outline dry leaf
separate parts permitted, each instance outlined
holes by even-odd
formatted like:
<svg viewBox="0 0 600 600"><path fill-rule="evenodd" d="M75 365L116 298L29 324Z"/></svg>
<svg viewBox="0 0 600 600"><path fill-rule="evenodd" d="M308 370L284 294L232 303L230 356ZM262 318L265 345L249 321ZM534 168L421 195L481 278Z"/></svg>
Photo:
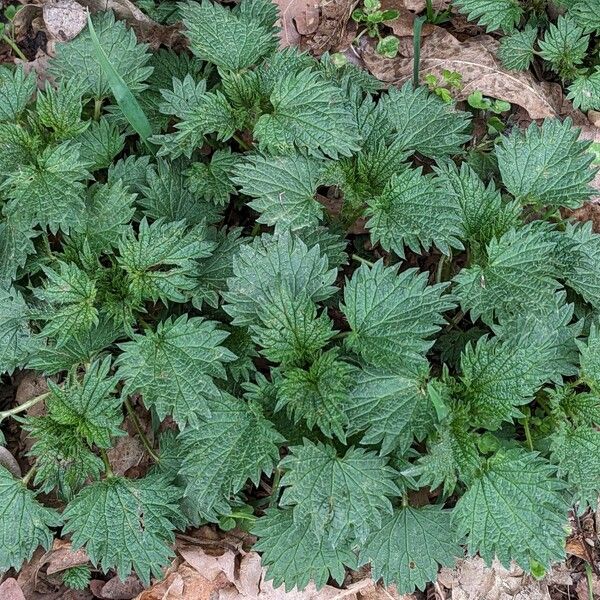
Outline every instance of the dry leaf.
<svg viewBox="0 0 600 600"><path fill-rule="evenodd" d="M334 52L347 48L351 44L356 32L356 25L351 19L351 13L361 0L318 0L319 11L318 24L314 32L305 36L301 39L303 48L318 56L327 51Z"/></svg>
<svg viewBox="0 0 600 600"><path fill-rule="evenodd" d="M17 461L11 452L6 448L0 445L0 464L4 467L17 478L21 478L22 474L21 469Z"/></svg>
<svg viewBox="0 0 600 600"><path fill-rule="evenodd" d="M222 572L230 581L234 582L235 560L236 556L234 552L230 550L219 556L212 556L207 554L200 545L182 543L178 541L177 546L178 553L194 568L207 579L212 581Z"/></svg>
<svg viewBox="0 0 600 600"><path fill-rule="evenodd" d="M416 16L414 12L406 6L405 0L382 0L381 5L381 10L395 10L399 12L398 18L391 21L386 22L385 25L390 28L395 35L399 37L410 37L410 44L412 45L412 40L414 23ZM422 31L422 36L429 36L437 27L430 24L424 24Z"/></svg>
<svg viewBox="0 0 600 600"><path fill-rule="evenodd" d="M311 34L315 32L319 23L319 16L320 12L316 0L275 0L275 4L279 7L281 32L280 35L280 47L299 46L301 41L301 36Z"/></svg>
<svg viewBox="0 0 600 600"><path fill-rule="evenodd" d="M21 588L17 582L14 578L7 578L0 586L0 599L5 600L26 600L26 599Z"/></svg>
<svg viewBox="0 0 600 600"><path fill-rule="evenodd" d="M69 41L78 35L81 30L85 27L87 19L87 12L79 3L74 0L49 0L43 7L43 19L49 36L62 42Z"/></svg>
<svg viewBox="0 0 600 600"><path fill-rule="evenodd" d="M85 565L90 561L85 550L81 548L76 550L72 550L70 541L59 539L55 539L51 551L47 560L47 565L46 573L49 575L60 572L72 567L80 565Z"/></svg>
<svg viewBox="0 0 600 600"><path fill-rule="evenodd" d="M564 112L563 106L564 100L560 86L537 81L530 72L512 72L504 69L495 55L498 43L489 36L482 36L461 42L445 30L438 27L423 43L421 52L420 75L422 80L426 74L434 74L440 78L443 70L456 71L462 75L463 85L456 95L459 100L466 99L474 90L480 90L485 95L507 101L526 109L532 119L538 119L558 116ZM371 44L365 44L363 57L368 67L374 75L383 81L397 85L401 85L412 78L413 68L413 58L383 59L374 52Z"/></svg>
<svg viewBox="0 0 600 600"><path fill-rule="evenodd" d="M115 576L103 585L100 593L100 597L105 600L130 600L139 594L145 589L138 577L134 575L130 575L122 582L119 577Z"/></svg>

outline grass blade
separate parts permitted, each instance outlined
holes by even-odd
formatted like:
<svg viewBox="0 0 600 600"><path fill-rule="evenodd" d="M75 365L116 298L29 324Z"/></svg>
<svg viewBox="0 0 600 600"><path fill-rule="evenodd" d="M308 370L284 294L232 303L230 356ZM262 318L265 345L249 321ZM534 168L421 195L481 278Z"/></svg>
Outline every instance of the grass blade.
<svg viewBox="0 0 600 600"><path fill-rule="evenodd" d="M92 43L103 71L107 78L109 85L117 103L126 118L132 127L139 135L143 142L147 144L147 140L153 133L149 122L138 102L123 79L110 62L104 50L101 45L94 28L89 11L87 21Z"/></svg>

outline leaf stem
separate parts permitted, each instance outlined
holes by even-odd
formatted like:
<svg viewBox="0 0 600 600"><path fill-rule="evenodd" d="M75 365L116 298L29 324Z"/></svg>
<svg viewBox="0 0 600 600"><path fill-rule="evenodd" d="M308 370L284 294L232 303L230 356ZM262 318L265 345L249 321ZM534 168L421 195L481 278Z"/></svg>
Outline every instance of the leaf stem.
<svg viewBox="0 0 600 600"><path fill-rule="evenodd" d="M273 508L277 503L279 487L281 476L281 470L278 468L276 468L273 479L271 495L269 503L269 508Z"/></svg>
<svg viewBox="0 0 600 600"><path fill-rule="evenodd" d="M436 271L435 279L435 283L438 284L442 282L443 271L447 257L445 254L442 254L439 259Z"/></svg>
<svg viewBox="0 0 600 600"><path fill-rule="evenodd" d="M46 393L36 396L25 402L11 409L0 412L0 422L7 417L15 415L25 411L46 398L52 393L47 391Z"/></svg>
<svg viewBox="0 0 600 600"><path fill-rule="evenodd" d="M110 464L106 450L102 448L100 448L100 454L105 467L107 477L112 477L113 475L112 469Z"/></svg>
<svg viewBox="0 0 600 600"><path fill-rule="evenodd" d="M239 135L234 135L233 138L239 145L241 148L248 151L251 150L251 146L244 141Z"/></svg>
<svg viewBox="0 0 600 600"><path fill-rule="evenodd" d="M125 399L125 406L128 414L132 421L137 433L141 440L144 447L149 455L155 462L159 462L159 456L155 452L152 447L142 427L138 417L129 400L130 399Z"/></svg>
<svg viewBox="0 0 600 600"><path fill-rule="evenodd" d="M423 25L428 18L425 16L421 16L414 21L413 38L414 61L413 66L413 88L417 89L419 85L420 55L421 47L421 36Z"/></svg>
<svg viewBox="0 0 600 600"><path fill-rule="evenodd" d="M94 101L94 112L93 117L94 121L98 121L100 119L101 115L102 104L103 100L100 98L96 98Z"/></svg>
<svg viewBox="0 0 600 600"><path fill-rule="evenodd" d="M12 39L10 39L5 33L2 37L3 41L8 44L18 57L25 62L28 62L28 59Z"/></svg>
<svg viewBox="0 0 600 600"><path fill-rule="evenodd" d="M587 582L588 590L588 600L594 600L593 595L593 573L590 564L586 562L585 565L585 570Z"/></svg>
<svg viewBox="0 0 600 600"><path fill-rule="evenodd" d="M533 442L529 425L529 417L525 417L523 420L523 424L527 445L529 449L529 450L533 452L534 450Z"/></svg>
<svg viewBox="0 0 600 600"><path fill-rule="evenodd" d="M36 471L36 465L33 465L29 470L22 478L22 482L26 487L35 473Z"/></svg>
<svg viewBox="0 0 600 600"><path fill-rule="evenodd" d="M352 259L356 261L366 265L370 267L374 267L374 263L363 258L356 254L352 254Z"/></svg>

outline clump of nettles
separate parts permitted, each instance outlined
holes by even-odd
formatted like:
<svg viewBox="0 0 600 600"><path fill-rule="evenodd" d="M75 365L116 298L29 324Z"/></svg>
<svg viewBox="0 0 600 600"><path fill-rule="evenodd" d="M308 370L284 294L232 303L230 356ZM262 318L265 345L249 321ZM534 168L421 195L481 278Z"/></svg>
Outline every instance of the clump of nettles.
<svg viewBox="0 0 600 600"><path fill-rule="evenodd" d="M163 50L153 54L111 12L93 15L98 41L148 117L154 133L148 145L140 142L115 101L87 30L59 48L50 68L58 86L35 93L35 80L20 69L0 68L0 149L2 209L0 228L0 371L8 374L25 367L48 377L44 414L33 417L18 407L0 412L0 420L16 417L33 441L29 456L34 468L21 480L0 466L0 571L18 568L57 534L84 548L95 568L125 577L134 570L146 584L173 558L174 531L207 522L243 523L254 533L270 579L289 588L344 580L345 571L370 562L373 576L407 593L435 578L439 565L450 565L466 551L539 573L563 557L569 508L594 506L600 489L600 238L589 225L570 223L563 215L591 198L592 156L569 121L551 120L499 136L492 148L472 142L470 113L410 85L385 91L365 72L277 46L276 8L266 0L244 0L233 9L205 1L179 7L193 55ZM146 447L151 468L137 480L112 472L108 455L140 401L150 413L155 431ZM317 198L330 191L342 198L340 210L329 212ZM366 220L366 234L346 234L361 216ZM83 571L64 575L69 586L83 585ZM383 259L374 260L364 247L375 247Z"/></svg>
<svg viewBox="0 0 600 600"><path fill-rule="evenodd" d="M504 34L500 41L498 56L507 69L518 71L529 69L537 55L545 66L562 80L568 87L568 99L572 100L575 108L600 110L600 67L598 63L598 49L600 30L600 10L597 0L454 0L454 5L471 20L476 21L490 32L496 32ZM549 19L547 9L552 5L562 13L553 21Z"/></svg>

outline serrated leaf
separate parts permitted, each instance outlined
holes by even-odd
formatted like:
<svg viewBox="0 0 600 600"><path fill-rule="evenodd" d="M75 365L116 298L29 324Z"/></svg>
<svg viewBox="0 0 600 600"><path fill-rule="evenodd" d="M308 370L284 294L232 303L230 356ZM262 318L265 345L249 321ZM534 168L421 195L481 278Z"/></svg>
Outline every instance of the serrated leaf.
<svg viewBox="0 0 600 600"><path fill-rule="evenodd" d="M282 227L288 227L293 230L307 226L312 227L317 225L323 214L323 206L314 198L323 170L323 162L300 155L286 157L253 155L247 157L235 168L233 182L240 187L240 192L255 199L248 204L261 215L256 221L270 225L277 224Z"/></svg>
<svg viewBox="0 0 600 600"><path fill-rule="evenodd" d="M380 259L371 269L365 265L357 269L344 287L344 304L340 307L347 319L352 331L346 340L349 348L360 355L370 364L376 367L391 368L397 372L402 369L406 372L417 371L426 363L425 354L433 344L428 338L437 331L444 320L440 314L455 307L451 296L441 296L446 285L427 286L427 274L411 269L398 273L397 266L385 267Z"/></svg>
<svg viewBox="0 0 600 600"><path fill-rule="evenodd" d="M234 276L227 280L228 291L221 293L227 303L223 309L233 318L233 325L246 325L258 323L258 313L267 302L272 291L274 278L279 286L285 285L293 295L302 292L315 302L323 301L331 296L336 290L333 286L336 276L336 269L329 269L327 257L322 255L318 245L309 248L299 237L288 232L283 232L276 236L263 235L251 244L242 245L233 263Z"/></svg>
<svg viewBox="0 0 600 600"><path fill-rule="evenodd" d="M121 240L118 246L119 251L118 264L128 274L130 291L134 299L143 300L185 302L188 297L185 293L194 288L192 276L195 270L195 260L209 256L215 244L208 239L207 229L202 222L191 229L187 228L184 221L168 222L158 220L149 225L145 217L141 222L137 234L131 228Z"/></svg>
<svg viewBox="0 0 600 600"><path fill-rule="evenodd" d="M506 566L514 559L523 569L530 569L534 561L546 567L564 558L564 544L566 536L567 506L560 492L564 486L554 476L555 468L537 455L517 449L500 452L488 460L486 469L482 476L472 484L456 505L452 515L460 536L467 534L468 549L471 554L478 552L489 565L495 556Z"/></svg>
<svg viewBox="0 0 600 600"><path fill-rule="evenodd" d="M569 490L574 496L574 502L580 502L582 510L588 504L595 511L600 493L600 432L593 428L584 426L574 427L565 425L552 434L550 447L552 462L558 465L558 475L568 482Z"/></svg>
<svg viewBox="0 0 600 600"><path fill-rule="evenodd" d="M123 150L125 143L125 135L121 133L119 127L105 118L101 118L100 120L91 122L85 131L75 138L74 143L79 143L80 160L89 170L94 171L108 167L112 163L114 158Z"/></svg>
<svg viewBox="0 0 600 600"><path fill-rule="evenodd" d="M234 154L229 148L222 150L217 150L212 154L208 163L194 163L185 173L188 179L188 186L192 192L212 202L218 206L224 206L229 202L230 196L238 194L233 181L234 169L240 162L238 155Z"/></svg>
<svg viewBox="0 0 600 600"><path fill-rule="evenodd" d="M28 256L34 253L35 249L32 240L38 233L29 227L27 223L22 222L21 216L17 213L0 221L0 288L8 288L16 278L18 273L25 265Z"/></svg>
<svg viewBox="0 0 600 600"><path fill-rule="evenodd" d="M307 369L296 367L284 369L281 381L277 385L277 402L275 412L285 408L289 418L296 423L302 420L311 431L317 426L326 437L335 437L344 443L346 442L346 430L349 421L345 410L354 381L355 369L349 364L339 359L336 351L332 350L318 356Z"/></svg>
<svg viewBox="0 0 600 600"><path fill-rule="evenodd" d="M29 310L21 294L12 288L6 289L0 288L0 373L12 373L14 369L23 365L36 346L32 336L29 324Z"/></svg>
<svg viewBox="0 0 600 600"><path fill-rule="evenodd" d="M497 54L504 67L509 70L522 71L528 70L533 61L535 52L534 47L538 32L537 28L533 27L527 27L522 31L516 31L501 38Z"/></svg>
<svg viewBox="0 0 600 600"><path fill-rule="evenodd" d="M551 23L544 36L539 42L540 51L539 56L551 63L552 68L563 78L572 77L577 71L575 66L581 64L585 58L589 42L589 36L584 34L583 29L578 26L576 22L567 17L559 16L556 24Z"/></svg>
<svg viewBox="0 0 600 600"><path fill-rule="evenodd" d="M372 530L380 527L384 516L392 512L391 498L401 494L394 481L396 471L387 465L387 461L373 452L351 446L343 456L338 455L333 446L318 444L305 440L303 446L290 447L290 452L279 465L285 471L280 484L285 488L280 501L281 508L293 507L294 522L299 523L310 517L312 529L322 531L334 544L352 533L360 540L364 540Z"/></svg>
<svg viewBox="0 0 600 600"><path fill-rule="evenodd" d="M574 20L586 32L600 32L600 9L595 0L575 0L569 8L568 12L568 16Z"/></svg>
<svg viewBox="0 0 600 600"><path fill-rule="evenodd" d="M518 0L455 0L454 5L458 7L461 13L466 14L469 20L478 22L481 26L485 27L487 32L494 31L500 29L506 32L511 32L519 23L524 13L523 8Z"/></svg>
<svg viewBox="0 0 600 600"><path fill-rule="evenodd" d="M133 30L127 28L123 20L116 20L113 11L93 14L92 22L101 46L110 62L132 92L137 93L145 89L144 82L152 72L152 68L148 65L151 55L146 44L138 44ZM111 93L108 79L103 69L91 39L90 33L87 28L69 43L57 44L56 53L50 64L50 72L59 82L66 81L80 84L84 95L99 99L106 98Z"/></svg>
<svg viewBox="0 0 600 600"><path fill-rule="evenodd" d="M14 121L22 114L33 95L36 89L36 75L32 72L25 74L23 66L19 66L15 69L11 69L3 65L0 69L0 121L7 122Z"/></svg>
<svg viewBox="0 0 600 600"><path fill-rule="evenodd" d="M360 562L364 564L370 561L373 579L382 579L386 586L394 584L399 594L412 593L417 588L423 592L427 583L435 579L440 566L451 567L461 552L451 520L451 512L436 506L425 506L420 508L405 507L395 510L393 515L385 516L380 530L373 532L360 551Z"/></svg>
<svg viewBox="0 0 600 600"><path fill-rule="evenodd" d="M590 143L585 141L578 141L579 133L568 118L562 122L554 119L546 119L541 127L533 122L524 133L516 129L507 137L503 137L495 149L503 182L509 192L523 203L540 206L577 208L590 197L591 191L588 184L594 178L594 170L590 168L593 158L586 150Z"/></svg>
<svg viewBox="0 0 600 600"><path fill-rule="evenodd" d="M40 153L34 163L24 164L18 170L8 174L2 186L8 200L4 210L7 215L18 213L24 221L30 221L32 225L48 226L53 233L61 229L67 233L71 227L77 228L81 222L81 215L84 206L83 201L84 181L89 178L89 174L80 158L78 146L65 142L58 146L49 146Z"/></svg>
<svg viewBox="0 0 600 600"><path fill-rule="evenodd" d="M384 370L364 366L356 377L356 383L345 405L345 410L350 427L349 433L364 432L361 443L367 445L381 444L381 454L387 454L396 448L406 451L415 438L421 441L433 426L435 415L434 409L427 392L425 378L414 375L394 374Z"/></svg>
<svg viewBox="0 0 600 600"><path fill-rule="evenodd" d="M572 101L575 108L586 112L590 110L600 110L600 68L597 67L590 75L583 75L576 77L568 88L569 92L566 98Z"/></svg>
<svg viewBox="0 0 600 600"><path fill-rule="evenodd" d="M284 440L263 416L259 406L222 393L209 402L211 415L209 420L185 430L181 437L183 462L181 472L186 478L187 484L185 495L191 499L195 508L198 522L205 519L216 522L218 515L230 513L229 499L240 491L249 479L257 486L262 473L271 474L279 458L279 446Z"/></svg>
<svg viewBox="0 0 600 600"><path fill-rule="evenodd" d="M267 3L260 0L244 0L242 9L234 11L208 0L204 0L200 3L190 2L180 7L181 16L186 28L191 48L198 57L214 64L223 69L231 71L239 71L257 63L260 59L275 49L277 42L273 30L274 21L269 23L269 19L263 20L262 15L253 11L259 6L267 7ZM271 16L277 14L271 11Z"/></svg>
<svg viewBox="0 0 600 600"><path fill-rule="evenodd" d="M456 286L453 291L460 300L462 310L469 313L473 321L481 317L484 322L491 323L495 316L523 312L541 305L551 305L554 301L554 293L559 287L556 277L555 242L551 230L539 222L535 222L520 229L512 229L497 239L493 237L486 249L487 258L482 265L476 264L468 268L462 269L454 279Z"/></svg>
<svg viewBox="0 0 600 600"><path fill-rule="evenodd" d="M53 534L49 528L61 525L61 519L55 511L45 507L36 500L36 494L28 489L21 480L14 478L4 466L0 465L0 570L4 572L12 568L19 570L24 562L30 559L36 549L41 546L48 551L52 543Z"/></svg>
<svg viewBox="0 0 600 600"><path fill-rule="evenodd" d="M404 245L408 246L415 254L430 250L432 245L448 256L453 248L463 249L459 238L462 232L458 204L454 195L444 195L436 186L433 178L422 173L422 168L405 170L398 175L393 175L381 195L367 200L368 204L366 215L369 219L366 224L374 242L379 242L386 251L393 250L399 257L404 258Z"/></svg>
<svg viewBox="0 0 600 600"><path fill-rule="evenodd" d="M142 479L132 480L121 477L111 477L85 487L67 506L63 514L66 523L63 531L71 534L73 549L84 547L93 565L105 572L112 568L116 570L119 577L123 581L133 570L147 586L150 582L150 576L159 577L173 555L170 545L174 539L172 521L178 517L176 503L179 498L179 490L165 477L147 476Z"/></svg>
<svg viewBox="0 0 600 600"><path fill-rule="evenodd" d="M82 133L88 127L89 123L81 120L82 108L81 87L77 84L66 83L57 88L47 85L45 90L37 94L35 112L37 121L45 127L51 129L56 140L65 140Z"/></svg>
<svg viewBox="0 0 600 600"><path fill-rule="evenodd" d="M446 155L461 154L463 145L470 139L469 131L470 117L468 113L455 110L453 106L446 103L423 87L413 89L412 84L407 83L401 89L391 88L387 94L382 99L383 107L397 134L403 138L404 142L403 146L405 150L415 151L427 157L436 158Z"/></svg>
<svg viewBox="0 0 600 600"><path fill-rule="evenodd" d="M581 377L586 383L590 387L597 392L600 392L600 328L597 324L593 324L590 329L589 335L585 343L578 342L580 352L581 366Z"/></svg>
<svg viewBox="0 0 600 600"><path fill-rule="evenodd" d="M297 522L294 518L292 510L267 509L265 516L255 522L251 532L259 538L253 548L262 553L261 558L267 570L265 579L272 580L275 587L284 586L288 592L294 587L303 590L312 580L318 589L322 588L330 577L341 584L346 574L345 567L356 568L356 557L348 544L332 544L327 538L311 527L309 520Z"/></svg>
<svg viewBox="0 0 600 600"><path fill-rule="evenodd" d="M147 183L147 173L149 169L150 161L150 156L142 156L130 155L117 161L109 166L107 178L108 183L113 183L120 179L124 186L132 193L136 193L140 194L142 189Z"/></svg>
<svg viewBox="0 0 600 600"><path fill-rule="evenodd" d="M216 328L218 323L197 317L188 318L185 314L175 320L171 318L159 323L155 332L147 331L145 335L134 334L132 341L118 345L122 351L115 362L120 379L125 381L123 396L138 392L142 394L145 405L154 408L162 421L168 413L180 425L197 423L199 417L210 415L209 400L220 396L213 378L226 379L224 363L233 361L236 357L220 344L229 334Z"/></svg>
<svg viewBox="0 0 600 600"><path fill-rule="evenodd" d="M261 150L273 154L293 154L298 150L317 157L326 156L336 159L340 156L349 156L359 148L359 137L357 125L351 110L340 90L326 80L318 73L309 68L297 73L291 73L276 83L269 99L273 111L262 115L256 123L253 133Z"/></svg>

